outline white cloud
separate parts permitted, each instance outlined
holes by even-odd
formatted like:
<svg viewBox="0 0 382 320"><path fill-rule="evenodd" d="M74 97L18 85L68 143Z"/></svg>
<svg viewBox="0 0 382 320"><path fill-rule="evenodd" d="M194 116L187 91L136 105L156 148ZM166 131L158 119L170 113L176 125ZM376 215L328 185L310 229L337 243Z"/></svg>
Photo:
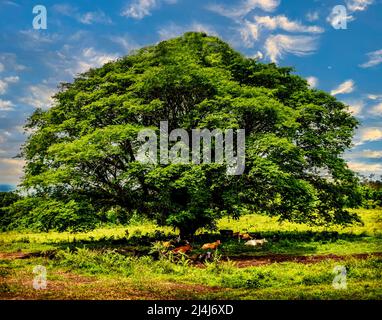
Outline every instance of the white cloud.
<svg viewBox="0 0 382 320"><path fill-rule="evenodd" d="M73 77L78 74L87 71L91 68L99 67L106 63L117 59L120 55L113 53L108 53L99 51L92 47L86 47L78 51L72 46L68 45L64 45L62 49L56 53L56 55L50 58L47 63L52 70L55 74L60 75L61 79L54 79L57 81L55 82L62 81L68 77Z"/></svg>
<svg viewBox="0 0 382 320"><path fill-rule="evenodd" d="M13 108L14 104L10 101L8 100L4 100L0 99L0 111L8 111L13 110Z"/></svg>
<svg viewBox="0 0 382 320"><path fill-rule="evenodd" d="M4 158L0 158L0 171L1 183L8 184L18 184L20 178L23 174L23 166L25 165L25 161L21 159Z"/></svg>
<svg viewBox="0 0 382 320"><path fill-rule="evenodd" d="M172 23L159 29L158 32L160 39L161 40L165 40L179 36L183 34L184 32L189 31L204 32L210 35L217 35L217 33L211 26L196 22L193 23L189 25L181 26L180 26L176 24Z"/></svg>
<svg viewBox="0 0 382 320"><path fill-rule="evenodd" d="M0 72L3 72L4 70L5 69L3 64L1 62L0 65Z"/></svg>
<svg viewBox="0 0 382 320"><path fill-rule="evenodd" d="M99 10L90 12L80 13L78 9L78 8L75 7L68 4L57 4L52 7L54 11L55 11L65 16L72 17L76 19L79 22L83 24L89 25L94 23L107 24L112 24L112 21L110 17L106 15L103 11Z"/></svg>
<svg viewBox="0 0 382 320"><path fill-rule="evenodd" d="M157 0L135 0L127 6L122 12L121 15L127 17L135 19L141 19L147 16L151 15L151 11L155 9L163 2L167 4L173 4L177 3L177 0L163 0L165 1Z"/></svg>
<svg viewBox="0 0 382 320"><path fill-rule="evenodd" d="M353 12L356 11L362 11L366 10L369 5L373 4L374 0L345 0L346 5L348 9L349 10Z"/></svg>
<svg viewBox="0 0 382 320"><path fill-rule="evenodd" d="M379 116L381 117L382 115L382 102L374 106L370 109L370 113L374 115Z"/></svg>
<svg viewBox="0 0 382 320"><path fill-rule="evenodd" d="M353 101L345 102L348 106L349 104L349 111L355 116L360 116L362 111L363 111L364 106L364 102L361 100L351 100Z"/></svg>
<svg viewBox="0 0 382 320"><path fill-rule="evenodd" d="M18 71L22 71L26 69L26 67L20 64L18 64L16 55L12 53L2 53L0 56L0 63L2 66L4 71L6 68L7 70Z"/></svg>
<svg viewBox="0 0 382 320"><path fill-rule="evenodd" d="M289 20L285 15L279 15L274 17L268 16L255 16L254 18L258 26L271 30L274 30L278 28L290 32L314 33L321 33L325 30L317 26L305 26L298 22Z"/></svg>
<svg viewBox="0 0 382 320"><path fill-rule="evenodd" d="M28 94L20 99L20 101L33 107L38 108L46 109L53 105L53 101L52 97L55 93L57 91L48 86L43 84L39 84L41 85L32 85L27 88Z"/></svg>
<svg viewBox="0 0 382 320"><path fill-rule="evenodd" d="M382 100L382 94L368 94L367 97L368 99L373 100Z"/></svg>
<svg viewBox="0 0 382 320"><path fill-rule="evenodd" d="M362 160L360 161L367 159L382 159L382 150L377 150L365 149L363 150L355 151L353 150L349 151L344 155L344 159L351 162L355 161L356 162Z"/></svg>
<svg viewBox="0 0 382 320"><path fill-rule="evenodd" d="M331 91L331 95L345 94L353 92L355 88L355 85L354 81L350 79L342 83L336 88Z"/></svg>
<svg viewBox="0 0 382 320"><path fill-rule="evenodd" d="M373 141L377 141L382 140L382 129L375 127L368 127L366 128L362 128L356 140L359 140L355 142L358 145L362 144L366 142Z"/></svg>
<svg viewBox="0 0 382 320"><path fill-rule="evenodd" d="M210 5L206 8L223 16L234 19L240 18L245 16L249 13L256 8L258 8L268 12L274 11L279 5L280 1L278 0L244 0L239 5L235 6L227 7L217 4Z"/></svg>
<svg viewBox="0 0 382 320"><path fill-rule="evenodd" d="M41 30L29 29L25 30L23 30L19 31L24 38L24 45L26 45L29 47L33 47L37 45L45 44L49 44L53 43L59 38L58 34L52 33L41 32Z"/></svg>
<svg viewBox="0 0 382 320"><path fill-rule="evenodd" d="M272 35L266 40L265 45L265 49L268 56L272 62L277 62L286 53L290 53L299 56L303 56L311 54L315 51L317 46L315 37L307 36L297 36L283 35L279 34L277 35Z"/></svg>
<svg viewBox="0 0 382 320"><path fill-rule="evenodd" d="M381 49L368 53L367 52L368 60L368 61L360 65L360 67L365 68L367 68L375 66L380 64L381 62L382 64L382 49Z"/></svg>
<svg viewBox="0 0 382 320"><path fill-rule="evenodd" d="M125 36L111 36L110 39L113 42L119 45L123 48L124 52L127 53L139 47L139 45L134 41L129 38L131 37Z"/></svg>
<svg viewBox="0 0 382 320"><path fill-rule="evenodd" d="M131 4L122 12L122 16L130 17L136 19L141 19L146 16L151 15L151 10L155 8L157 5L157 1L155 0L136 0Z"/></svg>
<svg viewBox="0 0 382 320"><path fill-rule="evenodd" d="M101 52L96 50L92 47L88 48L86 48L82 50L82 55L78 61L77 62L77 68L78 72L82 72L86 71L91 68L98 67L103 65L118 58L118 55Z"/></svg>
<svg viewBox="0 0 382 320"><path fill-rule="evenodd" d="M319 81L317 77L311 76L309 77L306 78L306 79L310 87L315 88L318 86Z"/></svg>
<svg viewBox="0 0 382 320"><path fill-rule="evenodd" d="M358 162L354 162L350 161L349 163L348 161L348 167L352 170L359 173L368 175L372 173L374 174L378 174L378 175L382 173L382 164L378 163L372 163Z"/></svg>
<svg viewBox="0 0 382 320"><path fill-rule="evenodd" d="M77 9L72 6L68 4L56 4L51 8L55 11L63 15L68 16L73 16L76 14L77 10Z"/></svg>
<svg viewBox="0 0 382 320"><path fill-rule="evenodd" d="M253 59L262 60L264 56L264 55L261 51L257 51L255 55L252 57Z"/></svg>
<svg viewBox="0 0 382 320"><path fill-rule="evenodd" d="M244 20L244 21L239 29L240 34L241 38L243 41L245 46L249 48L253 47L254 43L253 42L257 41L259 37L259 33L258 26L254 23L247 21L249 20Z"/></svg>
<svg viewBox="0 0 382 320"><path fill-rule="evenodd" d="M381 151L377 150L364 150L361 152L361 156L367 158L374 158L372 159L382 158L382 149Z"/></svg>
<svg viewBox="0 0 382 320"><path fill-rule="evenodd" d="M6 77L2 80L1 78L0 81L0 95L5 94L7 92L9 83L15 83L19 81L19 77L17 76L9 76L11 77Z"/></svg>
<svg viewBox="0 0 382 320"><path fill-rule="evenodd" d="M80 23L89 25L94 23L107 24L112 24L112 22L111 18L107 16L104 12L99 10L100 11L88 12L80 15L79 14L77 18Z"/></svg>
<svg viewBox="0 0 382 320"><path fill-rule="evenodd" d="M0 95L5 94L8 88L8 83L0 79Z"/></svg>
<svg viewBox="0 0 382 320"><path fill-rule="evenodd" d="M8 83L17 83L19 81L19 77L17 76L8 76L10 77L5 77L4 80Z"/></svg>

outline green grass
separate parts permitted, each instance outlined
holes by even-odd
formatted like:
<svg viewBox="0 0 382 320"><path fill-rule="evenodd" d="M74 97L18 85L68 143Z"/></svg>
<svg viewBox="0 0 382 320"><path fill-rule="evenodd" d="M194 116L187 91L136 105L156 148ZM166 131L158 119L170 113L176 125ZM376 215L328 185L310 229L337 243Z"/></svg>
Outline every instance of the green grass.
<svg viewBox="0 0 382 320"><path fill-rule="evenodd" d="M182 299L186 298L205 299L382 299L382 259L380 255L357 257L351 255L382 253L382 209L368 210L357 210L365 224L343 228L311 227L287 222L279 223L276 219L256 214L244 216L238 220L223 219L218 223L219 228L254 233L258 239L264 237L270 241L265 246L256 248L247 247L236 239L221 238L218 233L198 234L193 243L194 250L190 255L196 255L201 252L200 247L204 242L221 239L223 243L219 250L220 255L234 259L257 259L262 256L270 257L283 255L304 256L313 256L330 254L344 256L338 261L331 256L319 259L313 263L305 263L290 261L240 268L231 261L217 260L202 267L193 265L189 259L172 260L168 258L159 259L150 253L153 241L172 238L176 235L171 228L160 228L149 222L125 226L99 228L87 233L58 233L8 232L0 234L0 253L7 255L17 252L44 252L52 250L55 255L18 259L0 258L0 297L11 298L50 299ZM32 288L33 268L37 263L47 267L50 286L47 291L37 291ZM347 290L335 290L332 285L334 276L333 269L338 264L347 268ZM127 228L129 236L125 232Z"/></svg>
<svg viewBox="0 0 382 320"><path fill-rule="evenodd" d="M218 225L219 229L230 229L243 232L247 231L255 233L260 238L265 237L270 241L263 249L247 248L233 239L222 239L223 243L221 249L223 254L230 255L294 254L300 255L319 254L348 254L382 252L382 209L362 210L357 210L365 225L357 225L345 228L339 227L312 227L286 222L280 223L274 218L255 214L243 216L238 220L234 220L225 218L219 221ZM18 232L8 232L0 233L0 252L14 252L18 251L29 252L60 249L70 246L102 247L107 246L117 247L123 245L135 245L133 239L145 238L145 240L138 241L137 245L147 251L152 242L157 239L155 232L162 232L162 236L173 237L175 234L172 228L159 227L152 223L146 222L145 223L126 226L99 228L87 233L50 232L46 233ZM213 234L196 241L196 248L204 241L214 240L221 237L217 234ZM130 243L125 234L127 229L129 233Z"/></svg>
<svg viewBox="0 0 382 320"><path fill-rule="evenodd" d="M382 289L380 281L382 274L382 257L372 257L362 260L350 258L340 262L328 259L315 264L303 264L292 262L277 263L268 265L244 268L237 268L233 262L222 262L212 263L203 268L191 266L183 262L174 263L165 259L155 260L149 257L129 258L114 252L101 253L81 248L78 252L61 251L56 259L50 260L38 258L0 263L0 268L3 272L5 280L13 274L23 278L29 272L30 277L34 265L41 264L46 266L48 273L48 285L62 280L61 274L77 274L93 280L87 284L100 292L111 283L119 282L135 291L150 292L149 298L159 298L166 297L162 286L174 289L172 298L190 298L190 296L183 297L177 288L199 288L198 292L193 290L192 298L215 299L363 299L382 299ZM344 265L347 270L347 289L337 290L333 288L332 283L334 277L333 268L338 265ZM12 282L7 283L8 297L26 289ZM50 294L57 294L64 298L67 292L55 292L52 284ZM89 293L83 292L81 298L89 298ZM79 283L71 283L72 287Z"/></svg>

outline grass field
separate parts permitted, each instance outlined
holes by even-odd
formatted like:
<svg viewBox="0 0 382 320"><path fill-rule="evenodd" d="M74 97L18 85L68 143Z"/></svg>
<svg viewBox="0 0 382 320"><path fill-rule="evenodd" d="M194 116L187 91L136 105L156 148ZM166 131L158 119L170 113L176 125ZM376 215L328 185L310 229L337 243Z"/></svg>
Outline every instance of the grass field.
<svg viewBox="0 0 382 320"><path fill-rule="evenodd" d="M91 232L74 234L52 232L48 233L8 232L0 234L0 298L7 299L291 299L382 299L382 209L357 210L365 224L343 228L312 227L290 223L279 223L275 219L255 214L244 216L239 220L222 219L218 225L219 229L229 229L253 234L255 238L265 238L270 242L260 247L247 247L236 239L221 237L218 232L212 233L200 232L192 242L193 250L189 255L178 258L169 255L161 256L152 250L154 241L173 239L176 235L171 228L160 228L149 222L141 222L126 226L99 228ZM203 252L200 248L202 244L219 239L223 242L211 262L195 262L194 257ZM33 268L37 265L43 265L47 271L47 289L35 290L33 286ZM337 266L346 267L346 289L335 289L332 284L335 274L333 270Z"/></svg>

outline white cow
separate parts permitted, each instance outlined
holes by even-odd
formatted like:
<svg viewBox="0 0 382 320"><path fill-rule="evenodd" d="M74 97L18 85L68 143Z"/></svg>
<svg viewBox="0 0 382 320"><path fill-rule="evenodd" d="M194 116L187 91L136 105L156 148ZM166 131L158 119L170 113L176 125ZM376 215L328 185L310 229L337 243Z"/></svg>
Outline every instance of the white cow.
<svg viewBox="0 0 382 320"><path fill-rule="evenodd" d="M250 240L245 243L246 246L251 246L255 247L259 245L261 246L268 242L265 238L263 239L258 239Z"/></svg>

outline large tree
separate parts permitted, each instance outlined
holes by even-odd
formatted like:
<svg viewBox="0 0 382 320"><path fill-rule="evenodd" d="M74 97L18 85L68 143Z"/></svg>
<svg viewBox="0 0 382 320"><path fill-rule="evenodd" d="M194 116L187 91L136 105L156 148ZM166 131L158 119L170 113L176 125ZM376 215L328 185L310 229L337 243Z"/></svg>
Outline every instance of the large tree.
<svg viewBox="0 0 382 320"><path fill-rule="evenodd" d="M117 208L127 216L134 213L156 220L160 224L176 226L183 236L192 234L200 227L213 226L217 218L225 214L237 217L243 212L259 212L302 223L350 223L358 218L345 208L357 207L360 199L357 180L341 156L350 145L357 121L349 112L347 106L325 92L310 88L305 79L293 74L292 68L260 63L254 59L244 57L218 38L201 33L187 33L180 37L143 48L116 61L78 75L72 83L61 84L53 107L45 111L37 110L30 118L26 126L33 131L23 148L23 155L27 161L23 185L33 191L35 196L61 201L64 205L74 200L87 201L96 209ZM243 175L227 175L225 164L145 164L135 159L138 146L137 134L142 127L159 128L160 121L169 121L169 130L183 128L190 132L193 128L246 129L246 165Z"/></svg>

